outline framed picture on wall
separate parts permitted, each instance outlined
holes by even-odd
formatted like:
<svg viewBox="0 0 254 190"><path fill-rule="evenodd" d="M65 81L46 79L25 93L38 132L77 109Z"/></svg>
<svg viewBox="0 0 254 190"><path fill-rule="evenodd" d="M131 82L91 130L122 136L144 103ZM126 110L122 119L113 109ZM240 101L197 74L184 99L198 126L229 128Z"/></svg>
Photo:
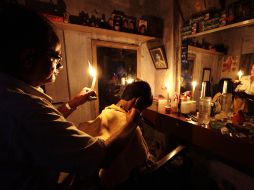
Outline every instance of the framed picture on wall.
<svg viewBox="0 0 254 190"><path fill-rule="evenodd" d="M156 47L158 48L151 49L149 50L153 61L154 65L156 69L166 69L168 68L168 64L166 59L163 47Z"/></svg>
<svg viewBox="0 0 254 190"><path fill-rule="evenodd" d="M203 69L202 82L209 81L210 83L211 72L211 68L205 68Z"/></svg>

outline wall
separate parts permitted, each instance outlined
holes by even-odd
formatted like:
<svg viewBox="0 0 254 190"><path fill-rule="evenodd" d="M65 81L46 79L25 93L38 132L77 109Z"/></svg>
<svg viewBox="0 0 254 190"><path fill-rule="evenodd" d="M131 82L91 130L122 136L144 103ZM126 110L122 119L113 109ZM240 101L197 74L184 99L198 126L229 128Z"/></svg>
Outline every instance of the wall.
<svg viewBox="0 0 254 190"><path fill-rule="evenodd" d="M165 1L161 0L156 1L150 0L109 0L105 1L101 0L64 0L66 5L66 9L70 14L77 15L82 10L89 13L90 15L95 13L95 8L98 13L99 17L102 13L105 13L107 19L111 14L114 9L123 11L127 15L134 16L138 17L144 15L149 15L164 18L164 36L162 40L162 44L165 48L166 55L169 65L169 69L165 70L155 70L148 48L146 43L141 44L141 60L140 73L141 79L148 81L152 87L152 91L155 96L162 95L166 97L167 93L165 89L165 83L170 81L171 85L171 92L175 91L174 87L175 79L177 75L176 68L176 63L174 62L175 52L173 29L174 7L174 0ZM77 77L73 78L68 73L68 77L69 89L69 97L73 97L75 92L78 92L78 87L82 88L82 85L88 85L84 82L78 81ZM100 36L100 39L107 41L114 41L126 43L131 43L135 44L137 42L126 39L115 38L112 36ZM80 40L88 44L81 46L89 49L91 39L97 39L96 34L89 34L87 38ZM92 59L92 55L91 50L83 50L88 53L84 55L86 60L83 62L87 62L88 59ZM73 66L68 66L68 69L81 71L77 69L77 64L73 64ZM79 83L79 86L71 87L74 83L73 80ZM25 3L27 0L18 0L18 2ZM58 0L54 0L50 1L56 4ZM75 117L79 119L72 119L80 121L80 116ZM64 37L68 37L67 32ZM67 56L66 60L70 58ZM50 2L48 1L41 1L44 2ZM87 118L90 118L94 116L91 116Z"/></svg>
<svg viewBox="0 0 254 190"><path fill-rule="evenodd" d="M129 44L133 44L137 43L135 40L127 37L123 37L109 36L101 34L88 33L79 31L75 31L67 29L64 29L64 42L65 58L66 62L68 83L66 84L58 84L61 86L69 86L69 94L71 99L85 86L91 86L91 77L87 74L88 66L88 60L92 63L95 61L93 56L92 49L92 40L100 40L113 42L117 42ZM96 106L97 102L93 101L84 105L78 107L78 109L68 118L72 121L77 124L84 121L96 118ZM153 88L153 77L149 76L152 74L153 67L153 63L147 64L150 60L150 55L148 55L148 51L145 44L141 44L141 53L140 73L141 78L148 81ZM62 94L60 90L58 93Z"/></svg>
<svg viewBox="0 0 254 190"><path fill-rule="evenodd" d="M165 84L165 80L172 81L172 86L174 86L174 78L173 71L176 67L174 61L173 34L173 0L170 0L166 2L162 0L155 1L151 0L108 0L105 6L105 1L101 0L85 0L81 1L77 0L65 0L67 7L67 11L71 14L77 15L80 10L83 10L91 13L95 9L100 13L98 14L105 13L108 17L114 9L124 11L126 15L136 16L147 15L151 15L163 18L164 20L164 34L163 43L165 47L167 59L169 64L169 70L155 70L149 51L145 43L141 45L141 78L149 82L152 88L154 96L158 96L160 94L166 96ZM173 88L171 91L175 91Z"/></svg>
<svg viewBox="0 0 254 190"><path fill-rule="evenodd" d="M96 9L99 13L104 13L107 15L105 16L110 16L112 11L115 9L117 10L124 11L125 15L135 16L148 15L146 14L157 16L160 11L159 7L162 1L144 0L106 0L108 1L102 0L81 0L83 1L77 0L65 0L67 8L67 11L71 14L78 15L79 11L82 10L92 13L92 11Z"/></svg>

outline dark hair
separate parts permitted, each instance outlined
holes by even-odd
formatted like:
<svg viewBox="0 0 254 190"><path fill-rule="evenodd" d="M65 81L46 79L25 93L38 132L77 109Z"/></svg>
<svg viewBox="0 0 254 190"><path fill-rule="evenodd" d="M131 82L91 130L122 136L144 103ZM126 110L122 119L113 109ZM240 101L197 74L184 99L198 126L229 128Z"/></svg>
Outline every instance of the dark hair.
<svg viewBox="0 0 254 190"><path fill-rule="evenodd" d="M17 72L19 65L19 61L20 53L23 51L21 50L32 49L41 51L50 49L59 43L59 39L56 34L53 27L49 21L45 18L39 14L21 5L9 5L11 4L1 6L0 11L0 24L1 22L0 39L2 48L0 55L1 59L0 70L2 72L10 73Z"/></svg>
<svg viewBox="0 0 254 190"><path fill-rule="evenodd" d="M151 105L152 103L152 94L150 84L146 82L141 80L140 81L136 81L132 83L127 85L123 92L121 96L121 99L123 99L127 101L133 99L131 98L136 98L140 97L142 99L143 105L145 105L147 107Z"/></svg>

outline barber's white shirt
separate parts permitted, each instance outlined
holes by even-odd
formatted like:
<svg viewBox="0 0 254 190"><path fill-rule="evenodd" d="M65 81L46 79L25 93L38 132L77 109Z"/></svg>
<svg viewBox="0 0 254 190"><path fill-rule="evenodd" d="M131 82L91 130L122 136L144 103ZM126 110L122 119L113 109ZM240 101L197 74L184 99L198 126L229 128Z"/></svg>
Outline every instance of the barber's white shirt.
<svg viewBox="0 0 254 190"><path fill-rule="evenodd" d="M254 82L251 82L251 77L251 76L249 75L241 77L240 82L242 83L238 85L235 90L237 92L244 92L250 95L254 95Z"/></svg>

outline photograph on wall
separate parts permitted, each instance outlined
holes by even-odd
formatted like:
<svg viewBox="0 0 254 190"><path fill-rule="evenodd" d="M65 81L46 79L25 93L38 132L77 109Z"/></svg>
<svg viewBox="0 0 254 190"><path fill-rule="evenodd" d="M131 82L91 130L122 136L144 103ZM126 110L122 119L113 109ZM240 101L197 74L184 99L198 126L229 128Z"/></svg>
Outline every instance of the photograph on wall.
<svg viewBox="0 0 254 190"><path fill-rule="evenodd" d="M157 47L159 48L150 49L150 53L155 67L157 69L167 69L168 67L168 66L164 52L162 47Z"/></svg>
<svg viewBox="0 0 254 190"><path fill-rule="evenodd" d="M239 64L239 56L223 56L221 61L222 61L221 77L219 78L230 78L234 79L238 76L237 75Z"/></svg>

